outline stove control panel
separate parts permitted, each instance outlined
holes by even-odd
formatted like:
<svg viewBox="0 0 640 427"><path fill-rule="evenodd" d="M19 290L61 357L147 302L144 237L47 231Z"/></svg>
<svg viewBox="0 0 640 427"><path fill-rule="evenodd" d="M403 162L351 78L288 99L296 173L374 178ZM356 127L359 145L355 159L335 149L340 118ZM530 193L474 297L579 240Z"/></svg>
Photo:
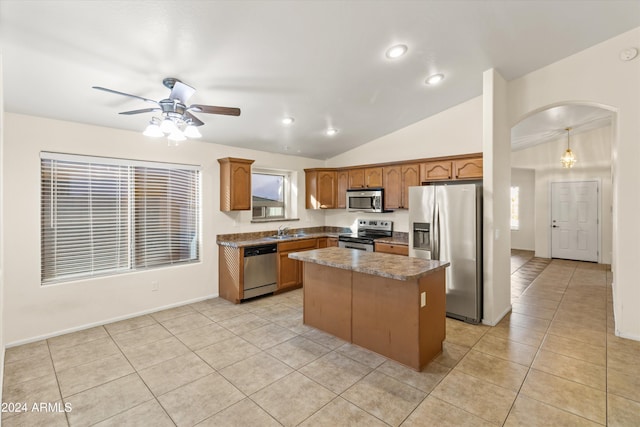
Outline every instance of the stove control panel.
<svg viewBox="0 0 640 427"><path fill-rule="evenodd" d="M358 219L357 221L359 230L366 229L372 230L391 231L393 230L393 221L385 220Z"/></svg>

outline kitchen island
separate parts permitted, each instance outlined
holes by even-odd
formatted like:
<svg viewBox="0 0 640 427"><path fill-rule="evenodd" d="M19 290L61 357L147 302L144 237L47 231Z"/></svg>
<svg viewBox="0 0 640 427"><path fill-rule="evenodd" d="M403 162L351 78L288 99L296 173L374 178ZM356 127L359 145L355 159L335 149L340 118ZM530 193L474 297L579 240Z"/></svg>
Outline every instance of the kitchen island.
<svg viewBox="0 0 640 427"><path fill-rule="evenodd" d="M445 269L450 263L387 254L332 247L302 252L290 253L289 257L304 262L303 310L304 323L365 348L369 349L419 371L442 351L442 342L445 338Z"/></svg>

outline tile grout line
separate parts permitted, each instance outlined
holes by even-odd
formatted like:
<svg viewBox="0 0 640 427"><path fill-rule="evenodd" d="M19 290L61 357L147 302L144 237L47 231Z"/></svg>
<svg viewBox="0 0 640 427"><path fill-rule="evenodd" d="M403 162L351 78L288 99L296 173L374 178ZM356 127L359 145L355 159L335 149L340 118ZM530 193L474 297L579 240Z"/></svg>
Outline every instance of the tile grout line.
<svg viewBox="0 0 640 427"><path fill-rule="evenodd" d="M56 382L62 403L65 404L65 398L63 397L61 388L58 376L58 373L55 367L55 366L51 352L51 349L49 344L49 340L47 338L46 342L47 348L49 355L56 380ZM68 414L65 409L65 418L68 426L70 426L71 425Z"/></svg>
<svg viewBox="0 0 640 427"><path fill-rule="evenodd" d="M506 422L514 408L516 401L521 394L522 389L533 368L533 365L544 344L546 340L548 335L548 331L556 315L565 292L573 275L575 272L575 266L574 270L571 275L567 280L566 285L563 292L563 296L558 304L557 308L555 310L554 315L549 324L545 330L543 338L539 345L533 358L530 365L527 367L527 371L521 384L516 393L516 397L512 403L502 424L503 426ZM551 261L547 266L551 265ZM529 397L522 395L525 397L529 398ZM540 276L538 275L536 278Z"/></svg>
<svg viewBox="0 0 640 427"><path fill-rule="evenodd" d="M108 330L106 327L105 329L107 333L123 356L127 361L137 376L144 385L145 387L154 398L131 407L126 409L103 420L97 422L102 422L112 418L116 416L126 412L134 408L144 404L152 400L155 400L174 425L177 426L176 422L173 419L168 413L155 394L151 390L147 384L144 380L140 375L137 368L133 365L123 350ZM116 379L124 378L126 376L131 374L127 374ZM153 319L159 324L161 324L155 318ZM109 382L98 385L107 384Z"/></svg>
<svg viewBox="0 0 640 427"><path fill-rule="evenodd" d="M542 346L550 334L548 330L552 323L553 319L552 319L550 324L545 333L545 336L535 355L531 365L528 370L524 380L518 392L518 396L520 395L520 391L530 373L534 369L532 366L540 351L542 351ZM530 399L535 400L544 404L573 415L597 424L600 424L595 421L585 417L585 416L568 411L564 408L560 408L549 403L540 401L527 396L524 396ZM567 290L570 286L574 275L577 269L577 264L573 269L571 276L567 280L567 284L563 293L563 297L562 297L554 314L554 319L560 307L561 303L565 296ZM551 376L577 384L588 387L598 391L602 391L589 385L583 384L554 374L540 371ZM605 399L607 399L608 393L606 389L606 382L605 384ZM606 406L605 404L605 426L606 424ZM510 413L513 408L513 404L509 412Z"/></svg>

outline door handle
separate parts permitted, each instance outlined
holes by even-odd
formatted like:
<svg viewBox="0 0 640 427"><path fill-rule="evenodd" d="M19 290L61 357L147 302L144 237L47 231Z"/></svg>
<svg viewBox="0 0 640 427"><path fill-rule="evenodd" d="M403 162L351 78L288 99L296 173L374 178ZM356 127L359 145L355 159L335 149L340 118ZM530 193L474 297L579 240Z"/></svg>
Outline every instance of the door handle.
<svg viewBox="0 0 640 427"><path fill-rule="evenodd" d="M552 228L558 228L560 227L556 225L552 225Z"/></svg>

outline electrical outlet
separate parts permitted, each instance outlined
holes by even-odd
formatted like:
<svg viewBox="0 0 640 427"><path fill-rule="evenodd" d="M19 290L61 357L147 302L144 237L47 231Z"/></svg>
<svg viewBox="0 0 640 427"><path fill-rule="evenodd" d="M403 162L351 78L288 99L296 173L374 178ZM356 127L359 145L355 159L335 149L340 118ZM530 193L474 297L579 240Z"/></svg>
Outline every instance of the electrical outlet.
<svg viewBox="0 0 640 427"><path fill-rule="evenodd" d="M151 284L151 290L154 291L158 291L159 289L159 282L157 281L152 281Z"/></svg>
<svg viewBox="0 0 640 427"><path fill-rule="evenodd" d="M421 300L420 307L425 307L426 305L426 292L422 292L421 295Z"/></svg>

